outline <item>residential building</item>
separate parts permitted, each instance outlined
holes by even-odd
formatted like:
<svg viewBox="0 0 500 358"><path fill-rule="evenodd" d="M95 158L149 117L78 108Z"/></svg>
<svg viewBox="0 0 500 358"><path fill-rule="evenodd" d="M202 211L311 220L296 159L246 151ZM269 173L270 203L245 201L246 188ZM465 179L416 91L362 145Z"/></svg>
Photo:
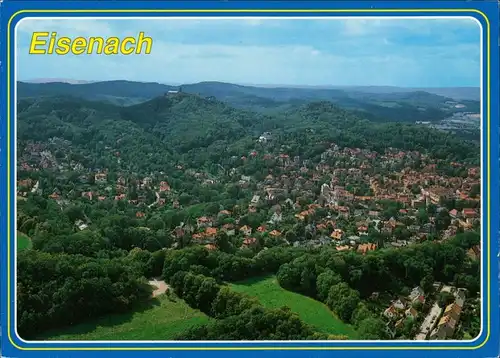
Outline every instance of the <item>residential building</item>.
<svg viewBox="0 0 500 358"><path fill-rule="evenodd" d="M230 224L225 224L222 226L222 230L226 233L226 235L230 236L234 236L235 234L235 230L234 225Z"/></svg>
<svg viewBox="0 0 500 358"><path fill-rule="evenodd" d="M456 302L450 304L445 308L444 315L445 316L449 316L455 320L456 322L459 319L462 309Z"/></svg>
<svg viewBox="0 0 500 358"><path fill-rule="evenodd" d="M430 338L434 340L444 340L453 336L457 323L458 322L449 316L443 316L439 322L435 330L431 333Z"/></svg>
<svg viewBox="0 0 500 358"><path fill-rule="evenodd" d="M245 226L240 227L239 231L244 235L247 236L251 235L252 231L252 228L246 225L243 225Z"/></svg>
<svg viewBox="0 0 500 358"><path fill-rule="evenodd" d="M404 308L406 307L404 302L400 299L397 300L393 302L393 306L397 309L402 310L406 309Z"/></svg>
<svg viewBox="0 0 500 358"><path fill-rule="evenodd" d="M330 237L335 240L340 240L342 239L344 234L343 230L339 229L333 229L335 230L331 233Z"/></svg>
<svg viewBox="0 0 500 358"><path fill-rule="evenodd" d="M466 208L462 210L462 216L467 219L468 218L475 218L477 217L477 213L475 209L467 208Z"/></svg>
<svg viewBox="0 0 500 358"><path fill-rule="evenodd" d="M362 244L358 246L357 251L359 253L363 254L363 255L367 253L365 252L374 251L377 247L377 245L372 243L365 243L367 244Z"/></svg>
<svg viewBox="0 0 500 358"><path fill-rule="evenodd" d="M206 244L205 247L208 251L213 251L217 250L217 246L215 244L209 243L210 244Z"/></svg>
<svg viewBox="0 0 500 358"><path fill-rule="evenodd" d="M408 308L405 312L405 315L408 317L410 317L414 319L416 319L418 315L418 312L413 308L412 307Z"/></svg>
<svg viewBox="0 0 500 358"><path fill-rule="evenodd" d="M385 310L383 314L387 317L387 318L392 319L398 315L396 308L392 305Z"/></svg>
<svg viewBox="0 0 500 358"><path fill-rule="evenodd" d="M207 217L204 216L197 219L197 225L198 229L207 227L212 226L213 222L212 220Z"/></svg>
<svg viewBox="0 0 500 358"><path fill-rule="evenodd" d="M470 259L475 261L480 259L481 252L480 247L479 245L475 245L467 251L467 255Z"/></svg>
<svg viewBox="0 0 500 358"><path fill-rule="evenodd" d="M94 178L96 183L99 184L103 184L107 182L107 174L103 173L97 173L99 174L95 174Z"/></svg>
<svg viewBox="0 0 500 358"><path fill-rule="evenodd" d="M412 302L413 301L420 296L423 296L424 294L424 292L422 288L418 286L414 288L413 288L409 296L409 298Z"/></svg>
<svg viewBox="0 0 500 358"><path fill-rule="evenodd" d="M274 212L271 217L269 221L267 222L270 224L277 224L281 222L282 220L282 213L280 212Z"/></svg>
<svg viewBox="0 0 500 358"><path fill-rule="evenodd" d="M205 230L204 236L208 238L212 238L216 236L217 232L217 228L209 227L208 226Z"/></svg>
<svg viewBox="0 0 500 358"><path fill-rule="evenodd" d="M252 247L257 244L257 239L255 238L245 238L241 247L244 248L248 247Z"/></svg>

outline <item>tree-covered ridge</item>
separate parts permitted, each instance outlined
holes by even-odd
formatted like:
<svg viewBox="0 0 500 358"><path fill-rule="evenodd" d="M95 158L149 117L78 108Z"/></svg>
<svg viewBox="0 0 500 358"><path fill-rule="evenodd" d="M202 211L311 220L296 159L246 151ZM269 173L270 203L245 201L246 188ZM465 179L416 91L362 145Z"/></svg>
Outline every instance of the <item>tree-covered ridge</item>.
<svg viewBox="0 0 500 358"><path fill-rule="evenodd" d="M132 309L152 295L145 279L161 275L184 301L217 320L178 336L185 339L245 339L245 330L230 330L236 325L256 324L254 339L325 339L288 310L267 310L250 298L226 293L224 282L277 273L281 286L325 302L339 317L354 324L364 338L385 337L375 309L370 306L369 322L361 318L357 305L376 289L394 294L424 280L425 288L434 278L465 287L474 295L478 282L478 269L464 255L477 246L477 240L449 241L455 235L479 230L479 146L451 134L413 125L396 123L373 123L328 102L314 102L277 114L264 114L235 108L215 99L180 92L169 93L137 105L126 107L68 97L35 98L18 102L18 206L17 229L32 238L33 248L18 255L20 332L27 337L35 337L47 329L77 323L93 317ZM217 310L230 304L225 299L240 307L227 317ZM38 264L46 278L30 283ZM331 257L348 263L337 267L324 259ZM79 308L78 313L65 314L71 302ZM392 286L386 272L399 272ZM353 299L340 305L340 296ZM100 295L115 297L102 303ZM413 256L420 258L414 262L405 258ZM278 320L282 326L269 323Z"/></svg>
<svg viewBox="0 0 500 358"><path fill-rule="evenodd" d="M386 121L405 122L426 121L436 122L458 111L479 112L479 101L471 99L459 101L466 107L455 108L451 103L459 103L446 96L434 93L432 89L427 90L394 88L389 91L369 87L339 88L322 88L306 87L302 88L286 87L265 87L247 86L217 82L204 82L174 86L155 83L146 83L127 81L108 81L82 84L52 83L18 83L18 98L70 95L88 100L99 101L128 106L144 102L152 99L170 91L175 91L181 88L183 92L208 97L214 97L234 107L248 109L261 112L277 112L289 109L296 109L302 105L317 101L330 101L344 108L358 111L359 115L370 120L380 122Z"/></svg>
<svg viewBox="0 0 500 358"><path fill-rule="evenodd" d="M107 143L119 148L128 146L128 138L147 137L148 141L168 141L169 145L163 145L167 151L175 148L181 155L195 149L195 155L202 155L196 149L208 147L215 148L226 147L220 154L226 156L241 155L244 150L251 151L255 146L254 138L266 131L279 131L274 134L287 140L292 136L301 136L301 150L311 143L332 142L347 146L371 149L381 152L390 147L408 150L429 151L440 158L450 160L460 160L477 157L475 149L480 147L477 143L462 140L453 134L417 126L394 123L375 124L365 120L328 102L315 102L281 114L267 115L234 109L221 102L183 93L159 97L139 105L123 108L96 102L89 102L68 98L56 98L21 101L19 105L20 141L28 135L31 140L38 140L44 136L62 138L84 144L90 139L102 143ZM125 132L119 128L126 128L133 133ZM148 131L144 135L139 129ZM48 133L44 128L51 128ZM115 145L125 140L122 145Z"/></svg>

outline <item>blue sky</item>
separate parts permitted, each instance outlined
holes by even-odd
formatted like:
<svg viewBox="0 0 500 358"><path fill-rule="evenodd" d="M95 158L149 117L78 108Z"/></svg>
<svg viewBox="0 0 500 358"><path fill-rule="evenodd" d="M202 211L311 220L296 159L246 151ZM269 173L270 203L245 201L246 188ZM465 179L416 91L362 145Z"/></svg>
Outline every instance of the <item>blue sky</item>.
<svg viewBox="0 0 500 358"><path fill-rule="evenodd" d="M353 18L347 19L268 19L245 18L235 19L95 19L24 19L17 28L18 79L55 78L86 80L104 80L123 79L148 82L173 83L190 83L204 81L219 81L244 84L333 85L387 85L407 87L435 87L480 86L480 27L474 20L466 18L430 19ZM60 36L136 36L141 30L154 39L151 55L119 56L87 55L28 55L28 49L32 31L57 31Z"/></svg>

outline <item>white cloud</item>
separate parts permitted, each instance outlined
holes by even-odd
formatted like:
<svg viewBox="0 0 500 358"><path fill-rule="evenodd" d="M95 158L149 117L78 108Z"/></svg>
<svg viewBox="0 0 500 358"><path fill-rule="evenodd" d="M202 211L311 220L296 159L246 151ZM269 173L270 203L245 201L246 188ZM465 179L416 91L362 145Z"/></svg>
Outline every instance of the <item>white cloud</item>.
<svg viewBox="0 0 500 358"><path fill-rule="evenodd" d="M370 35L372 36L394 34L403 31L415 34L423 35L436 34L436 30L435 26L442 28L448 27L452 29L478 28L477 22L474 19L465 17L452 19L440 18L419 18L415 17L406 19L385 17L387 18L354 18L342 20L343 25L343 29L342 33L347 36L363 36Z"/></svg>
<svg viewBox="0 0 500 358"><path fill-rule="evenodd" d="M343 34L349 36L356 36L365 35L369 34L373 32L374 28L379 27L382 20L356 19L347 19L342 21L344 26L343 27Z"/></svg>
<svg viewBox="0 0 500 358"><path fill-rule="evenodd" d="M47 57L43 64L30 63L28 56L22 56L20 63L21 78L28 77L22 75L24 67L30 71L39 69L60 78L75 78L89 80L106 80L123 78L141 81L151 81L169 83L183 83L213 80L241 83L324 84L374 84L401 85L401 81L419 79L429 77L430 69L443 71L447 70L462 71L462 76L475 67L471 62L444 57L440 54L428 53L424 56L415 57L395 54L374 54L362 56L352 56L341 51L335 54L324 53L310 46L263 46L195 45L156 41L151 55L103 57L97 55L84 57L85 64L82 68L82 58L75 56L57 56ZM477 72L470 75L477 77ZM87 77L81 78L84 73Z"/></svg>

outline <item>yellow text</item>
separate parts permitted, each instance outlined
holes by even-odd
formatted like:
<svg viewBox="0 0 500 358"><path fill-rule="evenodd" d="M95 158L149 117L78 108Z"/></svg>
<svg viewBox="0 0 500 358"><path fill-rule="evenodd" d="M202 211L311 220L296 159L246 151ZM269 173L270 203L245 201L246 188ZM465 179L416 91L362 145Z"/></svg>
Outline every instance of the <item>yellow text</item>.
<svg viewBox="0 0 500 358"><path fill-rule="evenodd" d="M136 37L125 37L121 38L117 37L76 37L58 36L57 32L33 32L29 50L29 54L42 55L69 55L67 54L80 55L96 54L103 55L115 55L150 54L153 46L153 38L145 36L144 32L140 32Z"/></svg>

